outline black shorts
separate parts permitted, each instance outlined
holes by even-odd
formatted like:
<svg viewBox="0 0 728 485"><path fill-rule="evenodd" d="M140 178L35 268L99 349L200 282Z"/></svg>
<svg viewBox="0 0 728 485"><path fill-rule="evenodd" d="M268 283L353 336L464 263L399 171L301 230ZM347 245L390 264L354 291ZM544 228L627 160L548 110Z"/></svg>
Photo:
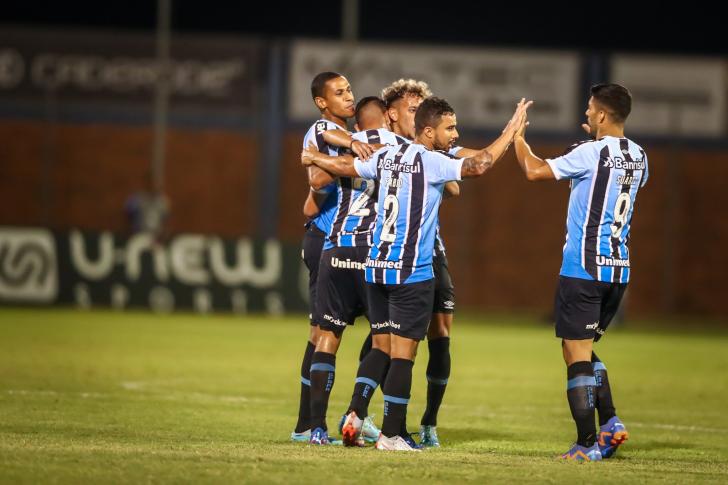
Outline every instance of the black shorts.
<svg viewBox="0 0 728 485"><path fill-rule="evenodd" d="M335 247L322 252L320 263L317 287L317 311L314 318L322 329L331 331L338 335L359 316L365 313L367 309L367 298L364 267L369 251L369 247Z"/></svg>
<svg viewBox="0 0 728 485"><path fill-rule="evenodd" d="M436 242L432 263L435 280L434 301L432 313L437 313L452 314L455 310L455 301L454 286L449 271L447 258L445 253Z"/></svg>
<svg viewBox="0 0 728 485"><path fill-rule="evenodd" d="M389 284L367 283L367 290L369 305L369 317L372 334L382 334L389 333L415 340L421 340L425 337L431 317L434 294L434 278L426 281L407 284Z"/></svg>
<svg viewBox="0 0 728 485"><path fill-rule="evenodd" d="M317 297L316 288L319 270L319 264L325 237L325 233L318 228L315 224L310 221L306 225L306 231L303 238L302 247L302 258L309 272L309 282L308 286L309 292L309 316L311 325L316 325L320 322L315 322L314 317L316 313L317 301Z"/></svg>
<svg viewBox="0 0 728 485"><path fill-rule="evenodd" d="M593 339L597 342L606 330L617 311L627 287L627 283L611 283L560 276L555 301L556 336L563 339L576 340Z"/></svg>

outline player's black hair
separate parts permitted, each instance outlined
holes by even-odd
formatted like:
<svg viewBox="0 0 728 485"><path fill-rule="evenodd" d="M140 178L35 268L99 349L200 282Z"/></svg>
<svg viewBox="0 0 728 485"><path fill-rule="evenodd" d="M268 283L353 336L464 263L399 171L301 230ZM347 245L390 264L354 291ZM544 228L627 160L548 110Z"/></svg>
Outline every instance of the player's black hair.
<svg viewBox="0 0 728 485"><path fill-rule="evenodd" d="M425 99L419 106L415 115L415 134L419 135L427 126L435 128L440 122L442 116L456 113L446 100L432 96Z"/></svg>
<svg viewBox="0 0 728 485"><path fill-rule="evenodd" d="M312 98L314 99L317 97L323 97L325 86L327 82L338 77L342 77L342 75L338 73L334 72L321 72L315 76L311 83L311 90Z"/></svg>
<svg viewBox="0 0 728 485"><path fill-rule="evenodd" d="M381 98L374 96L368 96L361 99L357 104L355 108L355 117L358 123L359 119L360 112L363 108L372 103L381 109L382 113L386 111L385 105Z"/></svg>
<svg viewBox="0 0 728 485"><path fill-rule="evenodd" d="M595 100L608 109L615 122L620 123L624 123L631 111L631 106L632 98L630 92L623 86L613 83L604 83L593 85L590 90L591 95Z"/></svg>

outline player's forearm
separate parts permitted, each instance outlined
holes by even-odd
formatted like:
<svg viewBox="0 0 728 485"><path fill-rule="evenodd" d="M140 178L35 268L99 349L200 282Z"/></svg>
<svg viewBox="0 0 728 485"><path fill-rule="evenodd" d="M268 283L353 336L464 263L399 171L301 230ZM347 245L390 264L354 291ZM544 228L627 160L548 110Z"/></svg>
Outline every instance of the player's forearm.
<svg viewBox="0 0 728 485"><path fill-rule="evenodd" d="M529 181L546 180L544 179L554 178L550 166L542 159L535 155L528 144L522 136L515 137L515 149L516 155L519 165Z"/></svg>
<svg viewBox="0 0 728 485"><path fill-rule="evenodd" d="M328 130L323 132L323 137L326 143L330 145L347 148L351 146L353 139L350 135L343 130L336 129L334 130Z"/></svg>
<svg viewBox="0 0 728 485"><path fill-rule="evenodd" d="M477 177L483 174L491 167L493 163L491 154L485 150L481 150L476 157L466 158L463 162L461 168L461 177L466 178Z"/></svg>
<svg viewBox="0 0 728 485"><path fill-rule="evenodd" d="M514 131L510 130L507 130L499 136L494 142L489 145L486 149L491 155L493 159L493 163L497 162L505 153L508 149L513 140Z"/></svg>
<svg viewBox="0 0 728 485"><path fill-rule="evenodd" d="M309 186L314 190L319 190L328 185L334 181L336 177L322 169L316 166L312 165L307 169Z"/></svg>
<svg viewBox="0 0 728 485"><path fill-rule="evenodd" d="M313 157L313 163L317 165L320 168L331 174L338 176L356 177L358 175L354 167L354 157L348 154L335 157L330 156L319 153Z"/></svg>

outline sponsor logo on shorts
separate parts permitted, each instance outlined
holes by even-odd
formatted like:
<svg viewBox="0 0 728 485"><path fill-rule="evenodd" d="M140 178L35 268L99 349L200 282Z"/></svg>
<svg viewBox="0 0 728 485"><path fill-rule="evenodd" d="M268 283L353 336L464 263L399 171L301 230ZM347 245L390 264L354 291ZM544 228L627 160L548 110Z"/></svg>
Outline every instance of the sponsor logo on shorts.
<svg viewBox="0 0 728 485"><path fill-rule="evenodd" d="M622 259L607 257L600 255L596 255L596 264L599 266L625 267L630 268L630 263L629 259Z"/></svg>
<svg viewBox="0 0 728 485"><path fill-rule="evenodd" d="M400 329L401 325L397 323L395 323L391 320L383 322L379 322L371 324L371 328L374 330L379 330L381 329L390 327L396 329Z"/></svg>
<svg viewBox="0 0 728 485"><path fill-rule="evenodd" d="M450 300L446 300L448 301L444 301L443 304L445 308L446 309L450 310L454 309L456 303Z"/></svg>
<svg viewBox="0 0 728 485"><path fill-rule="evenodd" d="M605 331L603 329L599 328L597 328L596 331L596 333L600 335L604 335Z"/></svg>
<svg viewBox="0 0 728 485"><path fill-rule="evenodd" d="M590 330L597 330L599 325L599 321L587 325L586 324L585 329Z"/></svg>
<svg viewBox="0 0 728 485"><path fill-rule="evenodd" d="M401 270L403 267L403 261L388 261L372 260L369 258L367 258L365 265L371 268L390 269L394 269Z"/></svg>
<svg viewBox="0 0 728 485"><path fill-rule="evenodd" d="M348 257L345 261L339 259L336 257L331 257L331 266L335 268L346 269L352 269L365 270L365 264L357 261L351 261Z"/></svg>
<svg viewBox="0 0 728 485"><path fill-rule="evenodd" d="M330 315L324 313L323 317L324 319L333 324L338 326L342 326L346 327L347 323L335 318Z"/></svg>

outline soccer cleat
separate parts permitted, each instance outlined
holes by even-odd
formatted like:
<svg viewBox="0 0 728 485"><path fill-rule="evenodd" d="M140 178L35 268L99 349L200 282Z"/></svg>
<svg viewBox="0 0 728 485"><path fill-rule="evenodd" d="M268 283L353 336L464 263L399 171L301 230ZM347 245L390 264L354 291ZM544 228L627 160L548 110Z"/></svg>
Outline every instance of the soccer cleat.
<svg viewBox="0 0 728 485"><path fill-rule="evenodd" d="M296 442L309 442L310 440L311 434L311 430L309 429L299 433L295 432L295 431L291 433L291 441Z"/></svg>
<svg viewBox="0 0 728 485"><path fill-rule="evenodd" d="M619 446L628 440L629 436L628 432L623 424L617 416L613 416L608 422L601 426L597 442L603 458L609 458L613 456Z"/></svg>
<svg viewBox="0 0 728 485"><path fill-rule="evenodd" d="M389 438L382 434L381 434L375 445L377 450L390 451L402 451L419 452L422 450L418 448L413 448L405 439L400 436L396 436Z"/></svg>
<svg viewBox="0 0 728 485"><path fill-rule="evenodd" d="M327 431L320 427L314 429L311 433L309 443L313 445L329 445L330 443Z"/></svg>
<svg viewBox="0 0 728 485"><path fill-rule="evenodd" d="M440 444L436 429L436 426L426 425L421 425L420 432L420 443L422 447L440 447Z"/></svg>
<svg viewBox="0 0 728 485"><path fill-rule="evenodd" d="M581 446L575 443L570 450L561 456L562 459L577 461L598 461L603 459L597 443L590 447Z"/></svg>
<svg viewBox="0 0 728 485"><path fill-rule="evenodd" d="M424 447L420 444L419 444L413 439L412 434L408 433L401 437L411 446L409 447L411 447L417 450L420 450Z"/></svg>
<svg viewBox="0 0 728 485"><path fill-rule="evenodd" d="M363 422L357 415L355 411L351 411L346 417L341 430L343 442L345 446L360 446L361 441L360 436L362 430Z"/></svg>
<svg viewBox="0 0 728 485"><path fill-rule="evenodd" d="M361 438L368 443L376 443L381 433L380 429L375 426L373 419L374 415L370 415L364 418L361 430Z"/></svg>

